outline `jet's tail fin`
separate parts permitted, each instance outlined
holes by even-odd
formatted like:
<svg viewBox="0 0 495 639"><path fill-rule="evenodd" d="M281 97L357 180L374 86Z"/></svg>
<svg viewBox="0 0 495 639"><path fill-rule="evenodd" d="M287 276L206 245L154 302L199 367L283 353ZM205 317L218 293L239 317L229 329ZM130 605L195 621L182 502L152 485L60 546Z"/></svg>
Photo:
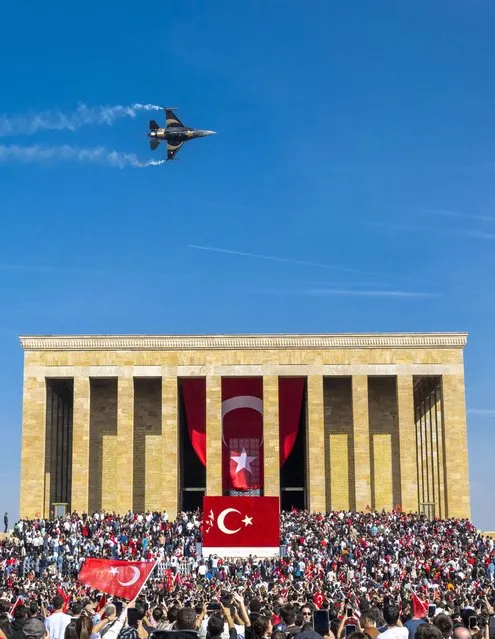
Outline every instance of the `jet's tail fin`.
<svg viewBox="0 0 495 639"><path fill-rule="evenodd" d="M155 120L150 120L149 125L150 130L155 131L159 129L159 125L158 124Z"/></svg>
<svg viewBox="0 0 495 639"><path fill-rule="evenodd" d="M151 139L149 145L150 143L150 147L153 151L157 149L160 143L160 141L156 139Z"/></svg>

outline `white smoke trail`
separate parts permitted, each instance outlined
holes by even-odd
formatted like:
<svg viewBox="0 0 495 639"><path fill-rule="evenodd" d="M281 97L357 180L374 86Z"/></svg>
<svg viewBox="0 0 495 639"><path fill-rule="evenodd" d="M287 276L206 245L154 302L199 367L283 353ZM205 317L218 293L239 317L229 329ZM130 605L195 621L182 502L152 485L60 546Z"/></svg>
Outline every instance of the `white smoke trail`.
<svg viewBox="0 0 495 639"><path fill-rule="evenodd" d="M64 113L59 110L52 110L39 113L14 116L0 115L0 136L19 135L30 135L42 130L67 130L74 131L85 125L112 125L116 120L124 118L135 118L139 111L148 111L161 110L162 107L156 105L135 103L129 106L119 105L90 107L81 103L74 112Z"/></svg>
<svg viewBox="0 0 495 639"><path fill-rule="evenodd" d="M65 145L49 147L37 146L0 145L0 163L5 163L11 161L28 164L41 163L48 163L52 161L89 163L110 166L121 169L126 167L143 168L151 166L161 166L166 160L142 162L134 153L127 153L106 149L105 147L81 148Z"/></svg>

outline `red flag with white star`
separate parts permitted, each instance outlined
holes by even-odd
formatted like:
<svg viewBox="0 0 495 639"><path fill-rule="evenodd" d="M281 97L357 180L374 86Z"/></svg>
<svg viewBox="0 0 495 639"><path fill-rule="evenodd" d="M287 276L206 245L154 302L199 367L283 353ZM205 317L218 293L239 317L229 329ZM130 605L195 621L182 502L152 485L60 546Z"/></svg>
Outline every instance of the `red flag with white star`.
<svg viewBox="0 0 495 639"><path fill-rule="evenodd" d="M263 379L259 377L235 378L222 378L222 445L223 489L240 491L259 490L263 485Z"/></svg>
<svg viewBox="0 0 495 639"><path fill-rule="evenodd" d="M236 496L234 497L203 497L203 522L202 526L203 540L203 554L208 555L213 553L222 554L225 549L229 549L229 555L246 556L250 554L265 555L267 550L272 550L275 554L279 552L280 544L279 497Z"/></svg>
<svg viewBox="0 0 495 639"><path fill-rule="evenodd" d="M84 563L78 576L78 580L84 584L100 591L114 596L132 601L137 596L148 577L156 565L156 561L134 561L114 560L87 558Z"/></svg>

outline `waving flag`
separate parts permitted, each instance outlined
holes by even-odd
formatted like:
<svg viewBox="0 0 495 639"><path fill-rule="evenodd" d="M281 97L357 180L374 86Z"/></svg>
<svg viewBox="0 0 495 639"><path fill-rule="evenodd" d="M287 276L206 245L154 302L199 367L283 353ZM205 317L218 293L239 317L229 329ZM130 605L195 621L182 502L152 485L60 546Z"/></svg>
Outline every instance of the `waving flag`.
<svg viewBox="0 0 495 639"><path fill-rule="evenodd" d="M414 593L412 593L413 613L414 617L421 619L423 618L427 618L428 614L428 602L424 602L420 600L418 596Z"/></svg>
<svg viewBox="0 0 495 639"><path fill-rule="evenodd" d="M18 596L14 604L11 608L9 613L12 618L16 608L24 603L24 599L22 596Z"/></svg>
<svg viewBox="0 0 495 639"><path fill-rule="evenodd" d="M79 574L78 579L81 583L103 592L109 594L132 601L140 591L156 564L156 561L148 562L98 559L87 558Z"/></svg>
<svg viewBox="0 0 495 639"><path fill-rule="evenodd" d="M66 594L62 587L60 585L58 586L57 587L57 594L61 596L63 598L64 602L62 609L62 612L66 613L71 598L70 596Z"/></svg>

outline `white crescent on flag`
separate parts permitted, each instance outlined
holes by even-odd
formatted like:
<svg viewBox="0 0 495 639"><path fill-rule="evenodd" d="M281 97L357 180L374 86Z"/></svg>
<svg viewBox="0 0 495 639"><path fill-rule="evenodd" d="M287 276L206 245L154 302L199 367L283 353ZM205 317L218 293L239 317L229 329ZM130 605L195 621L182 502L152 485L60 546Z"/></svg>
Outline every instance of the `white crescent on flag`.
<svg viewBox="0 0 495 639"><path fill-rule="evenodd" d="M225 525L225 519L228 514L232 512L237 512L235 513L242 514L237 509L231 508L227 508L222 511L219 515L217 521L218 526L221 531L225 534L230 534L228 535L234 534L240 531L242 527L236 528L238 529L233 530L229 528Z"/></svg>
<svg viewBox="0 0 495 639"><path fill-rule="evenodd" d="M263 415L263 400L257 397L248 395L240 395L227 399L222 402L222 423L226 415L232 411L241 408L249 408L256 411L262 415ZM222 428L222 439L224 444L228 449L228 446L225 440L224 434ZM263 441L261 439L260 448Z"/></svg>
<svg viewBox="0 0 495 639"><path fill-rule="evenodd" d="M130 568L133 572L134 574L131 580L124 582L119 579L116 580L123 586L130 586L137 582L141 575L141 574L140 570L136 567L132 566Z"/></svg>
<svg viewBox="0 0 495 639"><path fill-rule="evenodd" d="M257 397L253 396L246 395L244 396L236 396L226 400L222 401L222 419L227 414L233 410L241 408L249 408L263 414L263 400Z"/></svg>

